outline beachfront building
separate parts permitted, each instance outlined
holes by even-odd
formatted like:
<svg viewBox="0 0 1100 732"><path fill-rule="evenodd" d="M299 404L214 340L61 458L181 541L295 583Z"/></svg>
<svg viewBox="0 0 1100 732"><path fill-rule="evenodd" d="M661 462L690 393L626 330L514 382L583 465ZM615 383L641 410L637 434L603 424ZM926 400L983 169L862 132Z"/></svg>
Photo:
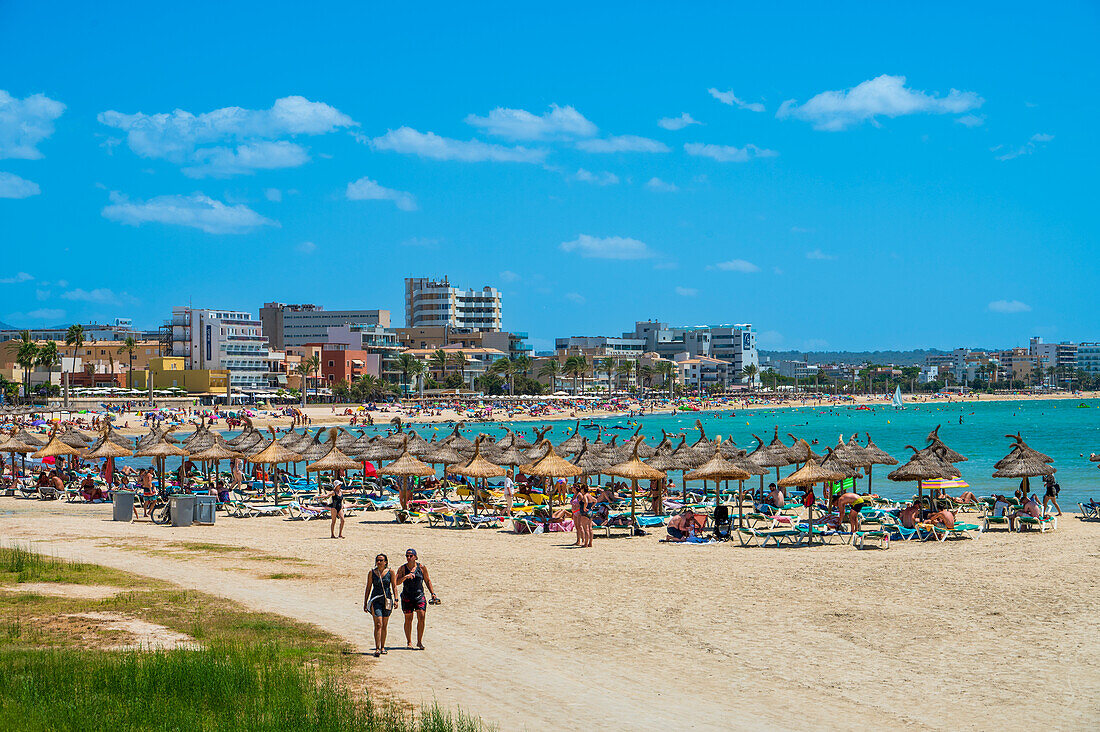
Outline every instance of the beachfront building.
<svg viewBox="0 0 1100 732"><path fill-rule="evenodd" d="M130 366L130 355L123 340L87 340L74 356L72 347L66 345L63 338L53 340L64 361L65 370L70 371L70 383L74 386L127 386L127 376ZM21 340L10 340L0 343L0 374L6 379L19 383L23 381L22 368L15 362ZM161 344L158 340L142 339L136 341L133 354L133 367L135 372L146 368L150 359L161 355ZM31 370L29 381L31 388L47 382L60 386L63 380L61 366L56 366L52 369L37 365ZM35 342L39 349L49 341L43 339Z"/></svg>
<svg viewBox="0 0 1100 732"><path fill-rule="evenodd" d="M1017 347L994 353L1000 365L1001 378L1011 381L1020 381L1027 382L1032 376L1038 362L1037 356L1031 354L1028 348Z"/></svg>
<svg viewBox="0 0 1100 732"><path fill-rule="evenodd" d="M344 381L349 383L365 375L381 377L383 359L380 353L351 348L343 344L323 344L319 354L321 380L330 388Z"/></svg>
<svg viewBox="0 0 1100 732"><path fill-rule="evenodd" d="M470 388L476 379L486 374L494 362L508 356L505 352L495 348L477 347L468 347L452 344L438 348L415 348L402 351L424 363L424 375L442 384L450 374L459 374L466 388ZM433 358L437 350L442 350L446 357L446 364L438 365Z"/></svg>
<svg viewBox="0 0 1100 732"><path fill-rule="evenodd" d="M230 384L233 390L249 393L265 392L272 388L286 386L286 377L279 365L284 360L283 353L271 350L262 330L260 321L247 312L178 306L173 308L172 319L164 324L164 329L169 333L170 355L186 358L186 369L228 370Z"/></svg>
<svg viewBox="0 0 1100 732"><path fill-rule="evenodd" d="M1041 363L1045 361L1045 383L1052 386L1059 384L1067 385L1072 379L1074 371L1077 367L1078 345L1070 342L1052 343L1043 343L1041 338L1037 336L1031 338L1029 342L1029 352L1037 357Z"/></svg>
<svg viewBox="0 0 1100 732"><path fill-rule="evenodd" d="M502 330L502 303L500 291L486 285L481 290L471 289L465 290L452 286L445 275L440 281L430 278L405 278L405 327L410 328L426 326L496 331Z"/></svg>
<svg viewBox="0 0 1100 732"><path fill-rule="evenodd" d="M705 356L725 361L731 367L729 371L734 381L744 381L743 368L750 366L759 368L760 364L755 332L751 324L733 324L682 326L671 327L667 324L655 320L635 321L634 332L622 334L624 338L639 339L645 341L644 350L655 352L665 358L672 359L681 354L686 354L690 358Z"/></svg>
<svg viewBox="0 0 1100 732"><path fill-rule="evenodd" d="M779 361L769 361L764 363L762 368L774 370L779 376L787 378L806 379L811 380L822 375L818 365L810 364L806 361L792 360L781 360Z"/></svg>
<svg viewBox="0 0 1100 732"><path fill-rule="evenodd" d="M268 302L261 308L259 313L262 332L268 339L269 347L276 351L283 351L288 347L302 346L308 343L324 342L327 337L328 328L349 325L366 325L390 328L390 310L326 310L321 306L310 304L287 304L276 302Z"/></svg>
<svg viewBox="0 0 1100 732"><path fill-rule="evenodd" d="M1100 374L1100 343L1094 342L1085 342L1077 345L1077 355L1076 368L1093 375Z"/></svg>
<svg viewBox="0 0 1100 732"><path fill-rule="evenodd" d="M471 348L476 347L491 348L505 352L511 359L532 354L532 348L526 341L528 334L524 332L510 332L491 330L474 330L466 328L453 328L446 326L420 326L416 327L395 328L395 332L402 346L407 349L434 349L452 345Z"/></svg>
<svg viewBox="0 0 1100 732"><path fill-rule="evenodd" d="M685 356L676 360L680 381L687 389L701 391L726 390L733 381L731 377L731 366L727 361L706 356L689 357Z"/></svg>
<svg viewBox="0 0 1100 732"><path fill-rule="evenodd" d="M158 357L149 360L144 370L135 370L132 375L130 388L144 390L150 388L150 382L153 390L176 388L180 388L195 396L226 396L229 371L222 369L188 369L186 365L187 359L183 357Z"/></svg>
<svg viewBox="0 0 1100 732"><path fill-rule="evenodd" d="M397 356L404 350L394 329L375 325L353 324L328 328L325 342L322 346L332 347L340 345L354 351L359 351L377 357L379 372L373 374L393 383L399 383L401 375L397 367Z"/></svg>

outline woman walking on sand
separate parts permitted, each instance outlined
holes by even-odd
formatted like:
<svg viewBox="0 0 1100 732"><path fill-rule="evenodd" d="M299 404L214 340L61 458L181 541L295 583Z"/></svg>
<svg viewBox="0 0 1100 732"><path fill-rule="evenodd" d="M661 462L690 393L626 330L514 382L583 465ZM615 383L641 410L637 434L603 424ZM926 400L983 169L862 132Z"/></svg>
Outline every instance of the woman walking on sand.
<svg viewBox="0 0 1100 732"><path fill-rule="evenodd" d="M372 616L374 627L375 648L374 657L387 653L385 646L388 626L388 621L395 603L396 591L395 574L388 568L388 557L384 554L378 554L376 558L376 562L365 590L364 611Z"/></svg>
<svg viewBox="0 0 1100 732"><path fill-rule="evenodd" d="M413 549L408 549L406 553L406 563L398 568L396 582L402 583L401 598L401 605L404 616L404 630L408 648L412 650L412 620L414 611L417 618L417 648L424 651L423 638L426 620L426 607L428 603L424 591L425 584L431 596L431 604L438 604L438 599L435 593L426 567L418 562L417 552Z"/></svg>
<svg viewBox="0 0 1100 732"><path fill-rule="evenodd" d="M343 532L345 521L343 486L343 482L337 477L332 484L332 491L324 500L329 501L331 518L330 529L331 539L343 538ZM339 537L336 533L336 523L339 519Z"/></svg>

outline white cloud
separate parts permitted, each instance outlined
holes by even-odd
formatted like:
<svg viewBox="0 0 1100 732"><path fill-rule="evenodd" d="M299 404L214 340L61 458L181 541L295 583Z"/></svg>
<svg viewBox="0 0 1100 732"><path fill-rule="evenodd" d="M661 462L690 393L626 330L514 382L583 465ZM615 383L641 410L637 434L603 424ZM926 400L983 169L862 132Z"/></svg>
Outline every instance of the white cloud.
<svg viewBox="0 0 1100 732"><path fill-rule="evenodd" d="M605 171L597 173L593 173L581 167L573 177L579 181L591 183L602 186L618 184L620 181L619 177L611 172Z"/></svg>
<svg viewBox="0 0 1100 732"><path fill-rule="evenodd" d="M62 293L60 297L65 300L86 302L98 304L111 305L119 305L125 302L133 302L133 298L125 293L117 294L110 289L106 288L98 288L88 291L77 287L76 289Z"/></svg>
<svg viewBox="0 0 1100 732"><path fill-rule="evenodd" d="M416 198L410 193L384 187L367 177L363 177L347 185L346 195L349 200L388 200L394 202L397 208L403 211L415 211L417 207Z"/></svg>
<svg viewBox="0 0 1100 732"><path fill-rule="evenodd" d="M734 146L696 143L685 143L684 149L689 155L711 158L719 162L744 162L757 157L777 157L778 152L749 144L742 148L738 148Z"/></svg>
<svg viewBox="0 0 1100 732"><path fill-rule="evenodd" d="M571 106L560 107L555 104L550 107L549 111L541 115L537 115L522 109L495 108L485 118L471 114L466 117L465 123L477 127L489 134L515 140L542 141L594 136L599 129Z"/></svg>
<svg viewBox="0 0 1100 732"><path fill-rule="evenodd" d="M1027 304L1017 300L997 300L988 303L988 309L993 312L1005 314L1010 314L1030 311L1032 308Z"/></svg>
<svg viewBox="0 0 1100 732"><path fill-rule="evenodd" d="M14 174L0 171L0 198L21 199L40 194L40 188L37 183L22 178Z"/></svg>
<svg viewBox="0 0 1100 732"><path fill-rule="evenodd" d="M1029 155L1035 152L1042 146L1054 139L1053 135L1042 133L1036 133L1025 143L1021 146L1009 149L1007 152L995 156L998 161L1007 161L1022 156ZM994 152L1004 149L1004 146L998 146L992 149Z"/></svg>
<svg viewBox="0 0 1100 732"><path fill-rule="evenodd" d="M52 292L48 290L36 289L35 296L37 300L41 301L45 301L51 299Z"/></svg>
<svg viewBox="0 0 1100 732"><path fill-rule="evenodd" d="M695 288L691 288L678 286L675 289L676 294L686 297L693 297L697 295L699 291Z"/></svg>
<svg viewBox="0 0 1100 732"><path fill-rule="evenodd" d="M652 177L645 185L647 189L657 192L676 192L680 189L675 184L664 181L657 177Z"/></svg>
<svg viewBox="0 0 1100 732"><path fill-rule="evenodd" d="M21 283L33 280L35 277L25 272L21 271L12 277L0 278L0 284L14 284Z"/></svg>
<svg viewBox="0 0 1100 732"><path fill-rule="evenodd" d="M707 90L712 97L726 105L734 106L735 105L740 108L755 112L765 112L765 106L760 103L752 103L746 102L736 97L733 91L729 90L724 92L712 87Z"/></svg>
<svg viewBox="0 0 1100 732"><path fill-rule="evenodd" d="M265 196L269 201L276 202L281 202L283 196L282 191L276 188L267 188L265 191Z"/></svg>
<svg viewBox="0 0 1100 732"><path fill-rule="evenodd" d="M60 309L48 309L37 309L26 313L18 312L10 313L4 317L10 322L15 322L29 319L33 320L56 321L65 316L65 311Z"/></svg>
<svg viewBox="0 0 1100 732"><path fill-rule="evenodd" d="M301 253L306 254L311 254L316 251L316 244L311 241L305 241L300 243L296 246L296 250Z"/></svg>
<svg viewBox="0 0 1100 732"><path fill-rule="evenodd" d="M972 128L984 125L985 120L984 116L971 114L967 114L960 117L955 120L958 123L971 128Z"/></svg>
<svg viewBox="0 0 1100 732"><path fill-rule="evenodd" d="M213 234L236 234L245 233L262 226L279 226L278 222L270 220L242 204L228 205L198 192L189 195L167 195L155 197L146 201L131 201L121 194L111 193L111 203L102 210L104 218L136 227L146 223L159 223L192 227Z"/></svg>
<svg viewBox="0 0 1100 732"><path fill-rule="evenodd" d="M39 159L43 156L37 148L38 143L50 136L54 131L54 122L65 110L65 105L49 98L42 94L34 94L21 100L14 97L4 90L0 90L0 159L10 158L19 159Z"/></svg>
<svg viewBox="0 0 1100 732"><path fill-rule="evenodd" d="M753 273L759 271L759 267L752 263L742 259L735 259L718 263L712 266L719 270L746 273Z"/></svg>
<svg viewBox="0 0 1100 732"><path fill-rule="evenodd" d="M584 304L586 300L584 296L578 293L574 292L570 292L565 294L565 298L577 304Z"/></svg>
<svg viewBox="0 0 1100 732"><path fill-rule="evenodd" d="M835 256L824 253L821 249L815 249L806 253L806 258L810 260L817 260L822 261L835 259Z"/></svg>
<svg viewBox="0 0 1100 732"><path fill-rule="evenodd" d="M560 248L566 252L576 252L586 258L592 258L626 260L642 259L652 257L653 253L646 244L636 239L624 237L598 237L582 234L577 239L561 243Z"/></svg>
<svg viewBox="0 0 1100 732"><path fill-rule="evenodd" d="M516 273L510 270L506 270L499 273L500 279L506 282L514 282L519 280L520 276Z"/></svg>
<svg viewBox="0 0 1100 732"><path fill-rule="evenodd" d="M233 175L257 170L300 166L309 159L304 147L287 141L267 142L297 135L318 135L357 125L351 118L325 103L310 101L300 96L289 96L276 100L270 109L256 110L228 107L197 115L183 110L156 114L126 114L112 110L100 113L97 118L102 124L126 132L129 149L142 157L167 160L186 167L183 172L192 177ZM238 143L230 146L218 143Z"/></svg>
<svg viewBox="0 0 1100 732"><path fill-rule="evenodd" d="M655 153L669 152L669 148L665 144L653 139L632 135L621 135L606 138L582 140L576 143L577 148L586 152L597 153L638 152Z"/></svg>
<svg viewBox="0 0 1100 732"><path fill-rule="evenodd" d="M234 148L224 147L216 147L199 149L192 155L195 164L181 168L184 175L194 178L211 177L225 177L242 174L252 174L257 170L268 170L298 167L308 162L309 156L305 149L298 144L285 141L260 141L241 145Z"/></svg>
<svg viewBox="0 0 1100 732"><path fill-rule="evenodd" d="M657 124L664 129L672 131L680 130L690 125L703 124L696 120L688 113L684 112L678 117L662 118L658 120Z"/></svg>
<svg viewBox="0 0 1100 732"><path fill-rule="evenodd" d="M440 136L430 132L423 133L408 127L402 127L395 130L390 130L384 135L372 139L370 144L375 149L415 155L436 160L452 160L466 162L498 162L541 163L548 153L543 149L527 148L520 146L510 147L473 140L464 141Z"/></svg>
<svg viewBox="0 0 1100 732"><path fill-rule="evenodd" d="M800 106L794 99L784 102L776 113L777 118L794 117L811 123L818 130L837 131L868 120L876 124L876 117L895 117L920 113L937 114L961 114L976 109L985 102L977 93L952 89L943 97L905 87L906 77L883 74L846 90L821 92Z"/></svg>

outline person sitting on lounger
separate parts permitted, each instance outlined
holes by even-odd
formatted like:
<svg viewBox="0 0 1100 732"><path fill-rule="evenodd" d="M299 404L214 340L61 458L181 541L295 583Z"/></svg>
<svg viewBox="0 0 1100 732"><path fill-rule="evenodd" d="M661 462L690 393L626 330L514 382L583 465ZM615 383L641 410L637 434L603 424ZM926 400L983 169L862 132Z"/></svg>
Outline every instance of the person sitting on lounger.
<svg viewBox="0 0 1100 732"><path fill-rule="evenodd" d="M972 491L965 491L957 498L953 500L960 504L973 504L978 503L978 498Z"/></svg>
<svg viewBox="0 0 1100 732"><path fill-rule="evenodd" d="M698 526L695 519L696 514L690 508L681 514L672 518L666 526L666 530L669 536L668 541L678 542L682 542L693 536Z"/></svg>
<svg viewBox="0 0 1100 732"><path fill-rule="evenodd" d="M1037 499L1037 495L1033 495L1025 501L1022 508L1011 513L1008 518L1010 530L1015 530L1015 523L1018 518L1024 516L1030 517L1038 519L1042 514L1042 509Z"/></svg>
<svg viewBox="0 0 1100 732"><path fill-rule="evenodd" d="M1007 516L1010 508L1010 504L1007 498L1002 495L998 494L994 496L993 516L996 518L1003 518Z"/></svg>
<svg viewBox="0 0 1100 732"><path fill-rule="evenodd" d="M769 483L768 504L777 508L783 508L786 504L786 499L784 491L777 487L775 483Z"/></svg>
<svg viewBox="0 0 1100 732"><path fill-rule="evenodd" d="M954 529L955 518L954 515L950 510L944 509L928 517L927 522L933 525L940 525L947 529Z"/></svg>
<svg viewBox="0 0 1100 732"><path fill-rule="evenodd" d="M915 500L908 505L902 508L899 513L899 519L903 527L911 529L915 528L920 513L921 507L919 503Z"/></svg>

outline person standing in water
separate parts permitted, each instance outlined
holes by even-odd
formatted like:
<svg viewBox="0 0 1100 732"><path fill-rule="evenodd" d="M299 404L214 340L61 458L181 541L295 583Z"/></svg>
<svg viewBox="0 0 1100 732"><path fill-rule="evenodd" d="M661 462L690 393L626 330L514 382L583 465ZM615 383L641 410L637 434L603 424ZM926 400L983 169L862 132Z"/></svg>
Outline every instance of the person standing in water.
<svg viewBox="0 0 1100 732"><path fill-rule="evenodd" d="M432 604L438 604L438 599L435 593L426 567L419 562L415 549L408 549L406 553L406 563L398 569L395 581L402 584L401 597L401 605L404 616L404 630L408 648L412 650L412 621L414 612L417 618L417 648L424 651L423 638L426 621L426 608L428 603L424 590L426 584Z"/></svg>

